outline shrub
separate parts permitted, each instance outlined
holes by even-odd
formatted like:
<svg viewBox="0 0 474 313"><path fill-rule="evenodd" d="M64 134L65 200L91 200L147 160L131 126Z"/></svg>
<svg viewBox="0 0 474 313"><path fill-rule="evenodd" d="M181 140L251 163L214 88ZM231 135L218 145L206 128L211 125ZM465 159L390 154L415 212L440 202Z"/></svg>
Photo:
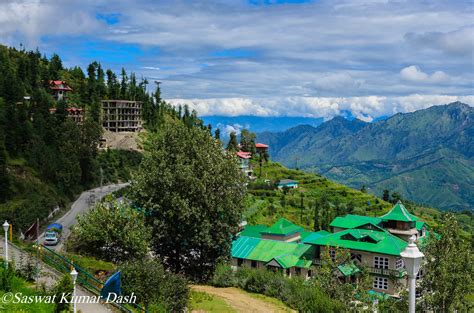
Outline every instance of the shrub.
<svg viewBox="0 0 474 313"><path fill-rule="evenodd" d="M12 290L12 282L15 275L15 271L13 267L14 266L10 266L6 269L1 269L0 272L0 290L7 292L13 291Z"/></svg>
<svg viewBox="0 0 474 313"><path fill-rule="evenodd" d="M234 273L227 264L219 264L219 279L225 278L227 282L231 281L233 285L250 292L258 293L277 298L281 300L292 308L302 312L343 312L346 308L344 304L336 300L331 299L320 287L310 283L299 277L291 278L284 277L281 273L269 271L264 269L256 269L240 268ZM216 286L220 286L221 280L213 279L210 283Z"/></svg>
<svg viewBox="0 0 474 313"><path fill-rule="evenodd" d="M72 296L68 296L68 294L72 295L73 287L73 283L70 275L69 274L65 274L56 284L51 291L51 296L57 295L56 296L57 299L60 299L63 293L65 294L69 301L65 302L57 301L55 304L55 308L54 312L56 313L63 312L69 312L70 308L70 301Z"/></svg>
<svg viewBox="0 0 474 313"><path fill-rule="evenodd" d="M189 297L189 288L186 280L183 276L165 271L161 263L157 260L142 259L128 262L121 265L120 268L122 272L123 290L124 294L128 295L133 292L137 297L138 301L151 311L156 312L182 312L186 308Z"/></svg>
<svg viewBox="0 0 474 313"><path fill-rule="evenodd" d="M161 287L161 302L163 302L167 312L184 312L187 307L188 302L189 298L189 294L190 290L187 284L187 280L181 275L177 274L167 273Z"/></svg>
<svg viewBox="0 0 474 313"><path fill-rule="evenodd" d="M235 282L234 279L234 275L233 271L229 265L225 263L219 263L217 266L212 279L211 284L218 287L229 287L234 286Z"/></svg>

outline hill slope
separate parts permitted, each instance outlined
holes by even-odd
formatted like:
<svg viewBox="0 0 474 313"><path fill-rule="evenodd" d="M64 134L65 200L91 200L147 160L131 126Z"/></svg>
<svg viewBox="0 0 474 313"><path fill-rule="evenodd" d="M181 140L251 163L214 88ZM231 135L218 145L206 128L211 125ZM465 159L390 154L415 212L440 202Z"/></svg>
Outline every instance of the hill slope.
<svg viewBox="0 0 474 313"><path fill-rule="evenodd" d="M366 185L370 192L380 195L383 189L397 191L405 197L418 203L423 203L444 209L462 210L474 208L474 121L474 109L465 104L457 102L448 105L434 106L427 109L405 114L397 114L386 120L370 123L365 123L359 120L349 121L342 118L336 118L323 124L316 128L308 126L294 128L282 133L260 133L257 140L269 144L272 158L288 166L296 166L306 170L319 172L329 178L356 188Z"/></svg>

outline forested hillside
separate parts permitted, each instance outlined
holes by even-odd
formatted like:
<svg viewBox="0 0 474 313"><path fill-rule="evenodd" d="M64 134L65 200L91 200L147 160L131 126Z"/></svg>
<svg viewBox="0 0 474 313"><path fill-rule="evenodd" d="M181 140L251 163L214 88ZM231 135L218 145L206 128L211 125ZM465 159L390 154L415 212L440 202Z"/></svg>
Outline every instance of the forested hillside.
<svg viewBox="0 0 474 313"><path fill-rule="evenodd" d="M100 99L126 99L143 101L143 117L146 129L153 130L160 126L167 117L171 118L182 119L183 123L201 125L195 112L190 112L187 107L174 109L162 100L158 84L154 93L149 93L145 90L148 83L144 78L138 81L134 73L128 74L123 68L120 78L110 70L103 69L100 63L92 62L84 73L80 67L65 68L59 56L55 55L48 59L38 51L20 51L0 45L0 119L0 214L13 223L15 231L24 230L36 219L45 220L52 210L58 206L64 208L73 197L83 190L99 184L102 178L103 183L130 179L130 169L137 167L141 160L141 155L135 152L114 150L98 151L98 145L102 131L100 120L101 110ZM48 82L52 80L64 80L73 90L66 101L54 101ZM83 123L77 123L67 117L67 110L70 106L85 110L85 117Z"/></svg>
<svg viewBox="0 0 474 313"><path fill-rule="evenodd" d="M369 216L379 216L389 211L398 200L402 200L404 204L411 212L425 221L434 228L442 222L442 212L431 207L418 204L402 198L400 194L396 192L386 194L381 198L369 194L364 190L360 191L334 182L320 175L293 169L289 169L277 163L271 161L263 164L262 171L262 177L248 185L249 195L246 211L244 217L249 223L271 225L281 217L285 218L308 229L321 230L329 230L329 224L335 217L347 214L353 214ZM455 216L459 223L464 237L469 239L474 229L474 220L472 214L458 212ZM298 181L298 189L278 190L275 186L280 179L292 179ZM259 165L253 161L258 173Z"/></svg>
<svg viewBox="0 0 474 313"><path fill-rule="evenodd" d="M316 128L307 126L300 126L281 133L263 133L258 135L258 141L270 144L270 152L275 160L281 162L285 165L319 173L331 179L358 189L365 185L368 191L380 196L385 189L399 193L405 198L442 209L462 210L474 208L474 140L474 108L458 102L447 105L437 106L407 114L397 114L386 120L372 123L367 123L357 120L350 121L339 117L325 123Z"/></svg>

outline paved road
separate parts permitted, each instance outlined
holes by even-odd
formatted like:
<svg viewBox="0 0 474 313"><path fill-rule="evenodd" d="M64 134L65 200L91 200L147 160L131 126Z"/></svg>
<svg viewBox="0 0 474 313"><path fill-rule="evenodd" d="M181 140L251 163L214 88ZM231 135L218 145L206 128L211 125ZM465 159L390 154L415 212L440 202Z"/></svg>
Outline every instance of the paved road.
<svg viewBox="0 0 474 313"><path fill-rule="evenodd" d="M96 188L82 193L79 197L72 205L70 210L55 222L59 223L63 225L63 237L60 243L56 246L51 248L58 250L62 248L64 240L69 236L71 228L77 221L77 216L86 212L99 200L106 195L122 188L128 185L128 183L117 184ZM41 273L38 280L40 285L44 283L48 288L54 285L57 280L63 275L45 264L41 262L40 265L41 269ZM77 309L85 313L91 312L96 313L107 313L114 312L109 305L93 303L88 304L82 303L77 303ZM21 250L10 244L9 245L9 258L17 263L32 257ZM77 285L77 296L92 296L94 295ZM0 243L0 247L3 254L4 244L4 239L1 238ZM40 243L44 242L44 233L40 235Z"/></svg>
<svg viewBox="0 0 474 313"><path fill-rule="evenodd" d="M65 214L54 222L62 224L63 226L63 235L59 245L50 247L50 248L58 251L62 249L65 239L69 236L72 226L76 224L77 220L77 216L82 214L86 212L98 201L106 195L129 185L128 183L123 183L121 184L114 184L96 188L83 192L79 197L72 205L70 210ZM40 243L42 244L44 240L44 232L40 236Z"/></svg>
<svg viewBox="0 0 474 313"><path fill-rule="evenodd" d="M40 265L39 286L40 286L44 283L47 288L50 288L64 275L60 273L41 262ZM111 306L104 303L77 303L77 310L86 313L104 313L117 312ZM24 260L32 257L27 253L17 248L10 243L9 244L9 260L13 261L17 264ZM76 295L79 296L95 296L78 285L76 286ZM0 244L3 254L4 248L4 237L1 237Z"/></svg>

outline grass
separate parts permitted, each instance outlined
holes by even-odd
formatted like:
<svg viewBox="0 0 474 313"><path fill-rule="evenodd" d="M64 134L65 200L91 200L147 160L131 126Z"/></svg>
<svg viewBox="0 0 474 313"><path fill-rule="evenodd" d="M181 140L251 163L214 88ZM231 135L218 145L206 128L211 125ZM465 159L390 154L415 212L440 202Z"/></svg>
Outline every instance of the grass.
<svg viewBox="0 0 474 313"><path fill-rule="evenodd" d="M324 193L331 204L331 219L348 213L369 216L379 216L389 211L393 205L368 193L362 192L334 182L316 174L287 168L278 163L272 161L263 164L262 177L248 185L249 193L244 214L244 218L251 224L263 224L268 226L274 223L278 218L283 217L307 229L314 229L314 206ZM436 209L416 204L409 201L404 201L405 206L416 216L433 228L437 227L442 218L442 212ZM474 223L473 214L469 212L457 212L455 215L460 225L462 237L469 241L474 230ZM286 194L273 186L281 179L291 179L296 180L300 183L297 189L288 190ZM259 174L259 165L252 161L255 173ZM303 195L303 209L301 205L301 195ZM269 179L269 183L264 181Z"/></svg>
<svg viewBox="0 0 474 313"><path fill-rule="evenodd" d="M246 294L253 298L270 303L272 304L280 310L278 311L287 312L293 312L285 303L278 299L266 296L262 294L253 293L245 291L246 290L241 290L241 292Z"/></svg>
<svg viewBox="0 0 474 313"><path fill-rule="evenodd" d="M74 254L69 253L64 255L67 259L72 260L76 264L84 269L92 275L94 275L100 271L105 271L109 273L109 275L115 271L116 267L113 263L105 261L99 260L93 257Z"/></svg>
<svg viewBox="0 0 474 313"><path fill-rule="evenodd" d="M24 312L45 313L54 312L55 305L51 303L6 303L5 304L3 300L0 304L0 312ZM35 292L33 284L28 283L22 279L17 277L13 277L12 282L12 288L11 293L15 294L18 293L22 296L30 296L41 295L41 293ZM0 291L0 300L7 293L3 291Z"/></svg>
<svg viewBox="0 0 474 313"><path fill-rule="evenodd" d="M284 217L308 229L312 229L314 225L314 206L324 193L333 205L334 212L342 216L342 212L337 212L338 207L352 208L352 214L369 215L375 216L387 212L392 205L374 196L336 183L316 174L286 168L278 163L268 162L263 165L261 178L249 184L249 197L247 201L247 208L244 215L249 223L271 225L280 217ZM299 181L299 188L290 190L285 193L277 189L273 186L281 179L287 178ZM254 165L256 173L259 173L258 165ZM303 199L303 208L300 206ZM271 181L266 183L265 179Z"/></svg>
<svg viewBox="0 0 474 313"><path fill-rule="evenodd" d="M227 312L231 313L236 311L231 307L222 299L218 297L205 293L206 292L191 291L190 300L190 304L191 310L201 311L208 312Z"/></svg>

